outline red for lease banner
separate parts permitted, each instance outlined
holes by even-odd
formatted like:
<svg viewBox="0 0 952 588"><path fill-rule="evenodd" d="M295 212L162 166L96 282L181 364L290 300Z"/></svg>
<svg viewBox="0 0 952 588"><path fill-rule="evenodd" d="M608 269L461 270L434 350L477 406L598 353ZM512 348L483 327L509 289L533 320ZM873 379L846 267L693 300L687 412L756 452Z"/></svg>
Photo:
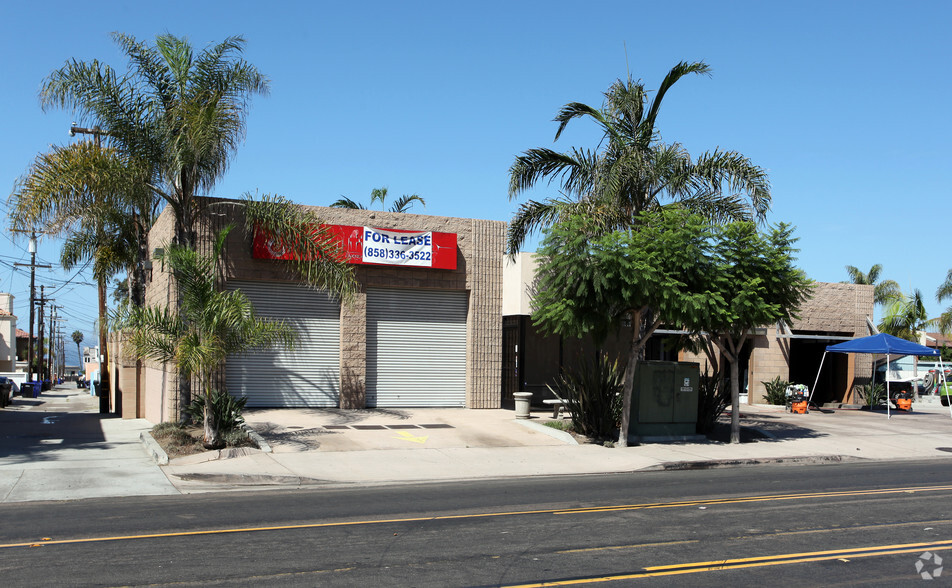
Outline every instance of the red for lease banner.
<svg viewBox="0 0 952 588"><path fill-rule="evenodd" d="M416 231L340 225L322 225L338 239L346 261L353 264L368 265L421 267L440 269L457 269L457 234L428 231L424 232ZM252 257L258 259L294 259L294 253L261 229L255 231L252 247Z"/></svg>

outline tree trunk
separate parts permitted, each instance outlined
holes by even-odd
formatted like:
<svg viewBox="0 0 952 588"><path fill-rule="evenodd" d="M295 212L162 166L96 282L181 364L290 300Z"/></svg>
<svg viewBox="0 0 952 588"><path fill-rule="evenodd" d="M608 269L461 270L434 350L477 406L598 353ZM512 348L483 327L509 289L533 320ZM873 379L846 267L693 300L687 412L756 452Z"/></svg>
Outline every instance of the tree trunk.
<svg viewBox="0 0 952 588"><path fill-rule="evenodd" d="M214 413L212 391L206 390L205 394L204 411L203 444L206 449L220 449L224 447L224 443L220 436L219 425Z"/></svg>
<svg viewBox="0 0 952 588"><path fill-rule="evenodd" d="M734 357L730 362L731 398L732 413L731 414L731 435L730 442L733 444L740 443L739 406L739 364L738 357Z"/></svg>
<svg viewBox="0 0 952 588"><path fill-rule="evenodd" d="M623 402L619 436L616 447L627 447L630 427L630 413L635 375L635 371L643 353L645 343L661 323L655 319L651 325L643 324L646 313L650 312L646 306L640 309L631 311L633 333L629 348L628 361L625 373L622 397Z"/></svg>
<svg viewBox="0 0 952 588"><path fill-rule="evenodd" d="M625 372L622 396L622 410L619 437L616 446L623 448L628 446L628 437L630 425L630 413L633 389L634 377L637 366L640 353L638 343L639 343L641 327L641 312L633 312L632 321L633 333L631 342L629 348L628 361Z"/></svg>

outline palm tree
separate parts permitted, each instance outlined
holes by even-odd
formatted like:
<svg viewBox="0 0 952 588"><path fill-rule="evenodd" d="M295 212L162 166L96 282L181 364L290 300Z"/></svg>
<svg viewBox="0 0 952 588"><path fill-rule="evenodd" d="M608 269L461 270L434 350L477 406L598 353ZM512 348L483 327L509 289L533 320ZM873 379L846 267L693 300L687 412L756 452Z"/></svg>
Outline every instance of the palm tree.
<svg viewBox="0 0 952 588"><path fill-rule="evenodd" d="M289 347L293 344L294 332L286 323L256 317L251 303L241 291L224 292L217 289L216 278L219 258L230 227L226 227L216 238L213 256L202 256L193 249L172 244L160 258L172 268L178 279L182 303L178 309L151 307L133 309L119 324L130 332L130 347L136 356L171 363L188 378L197 377L204 400L204 443L207 448L221 448L223 444L213 408L213 377L229 354L241 352L251 348L279 344Z"/></svg>
<svg viewBox="0 0 952 588"><path fill-rule="evenodd" d="M67 236L61 255L61 263L67 270L88 260L93 260L93 273L98 283L100 344L103 355L108 356L106 327L107 321L106 281L116 273L125 269L132 285L133 304L144 304L145 264L148 250L147 235L157 212L158 199L147 187L149 167L110 146L103 147L98 136L94 142L85 141L64 147L54 147L51 151L38 156L28 171L18 182L13 195L10 217L12 228L21 230L43 227L47 234Z"/></svg>
<svg viewBox="0 0 952 588"><path fill-rule="evenodd" d="M874 300L875 304L885 305L902 293L898 283L892 280L879 280L882 269L882 264L874 264L870 269L868 273L864 273L856 267L849 265L845 266L850 278L849 283L874 286Z"/></svg>
<svg viewBox="0 0 952 588"><path fill-rule="evenodd" d="M937 301L941 303L948 299L952 298L952 269L950 269L944 282L938 288L936 294ZM952 330L952 306L949 306L936 320L936 325L942 333L949 334Z"/></svg>
<svg viewBox="0 0 952 588"><path fill-rule="evenodd" d="M196 54L186 39L167 34L157 36L154 47L120 32L111 36L129 60L129 69L122 74L96 60L89 62L72 60L44 80L39 97L44 108L60 107L73 109L79 116L93 118L105 135L126 153L151 165L148 187L172 208L175 218L175 241L181 244L195 245L195 224L204 206L204 200L196 197L200 191L209 192L227 169L230 160L244 136L245 118L251 95L268 93L268 81L255 67L240 58L246 42L240 37L230 37Z"/></svg>
<svg viewBox="0 0 952 588"><path fill-rule="evenodd" d="M390 212L404 213L411 207L414 202L420 202L425 207L426 205L424 199L418 195L414 194L412 195L404 195L397 199L391 207ZM365 206L347 197L342 197L330 205L330 207L352 209L367 210ZM385 186L384 188L373 189L370 203L379 202L383 208L387 195L388 190Z"/></svg>
<svg viewBox="0 0 952 588"><path fill-rule="evenodd" d="M681 63L670 69L652 100L642 82L617 80L604 95L605 101L601 109L575 102L564 105L555 118L559 125L554 140L559 138L570 121L576 118L589 118L601 129L602 137L596 150L573 148L564 153L546 148L531 149L518 156L510 169L510 200L543 181L559 183L561 196L540 201L531 200L521 205L510 223L507 247L509 254L518 253L528 234L580 212L595 219L604 231L632 227L638 213L675 202L716 222L732 220L763 220L770 205L769 182L765 171L738 152L716 149L693 159L680 143L663 143L655 125L661 103L668 90L686 74L710 74L710 67L703 62Z"/></svg>
<svg viewBox="0 0 952 588"><path fill-rule="evenodd" d="M298 255L293 265L308 284L324 287L346 297L355 289L352 270L339 260L336 245L312 215L304 214L283 197L269 197L215 203L199 194L211 191L225 172L244 135L246 115L252 96L268 93L268 80L252 65L241 58L245 43L243 37L230 37L196 54L187 40L168 34L156 36L154 46L121 33L111 35L130 63L127 70L121 73L98 61L70 61L45 79L39 92L42 108L69 108L80 118L94 121L99 133L123 155L146 168L143 186L171 208L174 219L174 243L195 247L198 241L197 224L209 205L242 208L245 214L244 230L261 229L290 246L296 246ZM190 404L190 380L180 381L181 408Z"/></svg>
<svg viewBox="0 0 952 588"><path fill-rule="evenodd" d="M80 367L80 371L82 372L84 368L83 365L83 356L81 350L80 345L84 339L83 333L79 330L75 330L71 335L72 340L73 340L77 347L78 360Z"/></svg>
<svg viewBox="0 0 952 588"><path fill-rule="evenodd" d="M920 290L915 289L910 297L900 292L891 299L885 311L885 315L877 328L882 332L914 342L919 342L919 333L935 327L938 319L929 319L925 308Z"/></svg>

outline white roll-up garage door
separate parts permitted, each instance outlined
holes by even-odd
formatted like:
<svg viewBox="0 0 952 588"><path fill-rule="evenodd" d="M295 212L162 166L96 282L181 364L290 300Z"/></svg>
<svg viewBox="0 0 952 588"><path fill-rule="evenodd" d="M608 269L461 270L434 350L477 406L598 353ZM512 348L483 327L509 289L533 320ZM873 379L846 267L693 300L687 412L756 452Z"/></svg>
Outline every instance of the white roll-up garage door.
<svg viewBox="0 0 952 588"><path fill-rule="evenodd" d="M468 301L466 292L367 288L367 405L379 407L464 407L466 398L466 325Z"/></svg>
<svg viewBox="0 0 952 588"><path fill-rule="evenodd" d="M229 290L241 289L249 299L259 316L284 320L293 326L299 335L292 351L277 347L229 356L226 365L226 380L229 392L236 396L248 396L248 407L337 407L339 402L340 314L339 302L325 293L301 285L284 283L230 281L227 286Z"/></svg>

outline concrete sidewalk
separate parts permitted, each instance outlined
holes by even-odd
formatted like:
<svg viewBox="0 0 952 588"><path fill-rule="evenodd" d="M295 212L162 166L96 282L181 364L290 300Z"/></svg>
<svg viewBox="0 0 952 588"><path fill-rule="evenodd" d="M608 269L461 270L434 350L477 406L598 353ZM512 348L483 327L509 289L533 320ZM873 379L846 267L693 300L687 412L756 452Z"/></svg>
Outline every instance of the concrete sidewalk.
<svg viewBox="0 0 952 588"><path fill-rule="evenodd" d="M152 427L151 423L142 419L125 420L109 415L98 415L99 399L71 384L58 386L35 399L15 397L11 405L0 411L0 502L16 502L138 495L177 494L177 490L143 449L139 435Z"/></svg>
<svg viewBox="0 0 952 588"><path fill-rule="evenodd" d="M123 420L98 413L98 399L72 386L61 386L34 399L15 398L12 406L0 410L0 501L66 500L95 497L191 493L256 488L335 486L400 483L527 476L589 474L771 463L831 463L853 460L952 459L952 420L948 408L918 402L911 413L893 413L841 410L795 415L773 406L743 406L740 418L747 442L735 446L722 441L647 444L624 449L577 443L569 434L541 425L552 417L550 411L534 411L532 420L518 421L510 410L420 409L362 410L306 409L246 410L246 422L265 439L271 452L251 449L210 452L174 459L162 467L157 466L138 437L152 427L146 420Z"/></svg>
<svg viewBox="0 0 952 588"><path fill-rule="evenodd" d="M381 411L297 410L247 410L246 421L274 448L272 453L257 452L228 459L214 459L215 453L174 459L163 469L179 490L188 493L255 486L379 484L527 476L625 472L767 463L831 463L854 460L952 459L952 418L943 407L919 404L913 413L886 413L840 410L797 415L788 413L782 407L754 406L742 408L742 426L755 440L737 445L713 441L693 443L657 443L622 449L575 443L570 437L540 424L552 418L550 412L534 412L531 421L516 421L511 410L409 409Z"/></svg>

